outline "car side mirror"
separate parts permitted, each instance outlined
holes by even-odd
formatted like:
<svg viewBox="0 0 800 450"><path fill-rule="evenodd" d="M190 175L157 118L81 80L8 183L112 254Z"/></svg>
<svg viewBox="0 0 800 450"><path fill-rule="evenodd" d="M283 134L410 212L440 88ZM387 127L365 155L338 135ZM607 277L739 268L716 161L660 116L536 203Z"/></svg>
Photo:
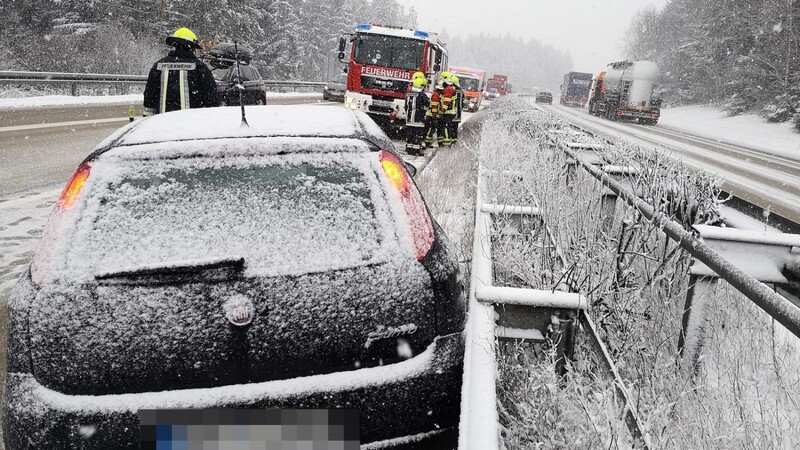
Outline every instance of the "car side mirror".
<svg viewBox="0 0 800 450"><path fill-rule="evenodd" d="M407 171L412 178L416 176L417 170L415 166L407 162L404 162L405 167Z"/></svg>
<svg viewBox="0 0 800 450"><path fill-rule="evenodd" d="M337 55L339 62L344 62L345 54L343 51L339 51Z"/></svg>
<svg viewBox="0 0 800 450"><path fill-rule="evenodd" d="M434 72L439 72L441 69L441 65L439 63L435 63L433 67Z"/></svg>
<svg viewBox="0 0 800 450"><path fill-rule="evenodd" d="M346 47L346 38L343 36L342 35L339 39L339 46L338 48L339 52L343 53L345 51Z"/></svg>

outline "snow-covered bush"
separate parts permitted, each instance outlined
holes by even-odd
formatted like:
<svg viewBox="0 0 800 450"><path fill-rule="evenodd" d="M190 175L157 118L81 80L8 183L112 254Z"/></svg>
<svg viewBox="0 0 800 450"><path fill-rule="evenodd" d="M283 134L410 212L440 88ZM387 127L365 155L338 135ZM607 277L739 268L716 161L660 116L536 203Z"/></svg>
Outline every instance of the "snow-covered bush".
<svg viewBox="0 0 800 450"><path fill-rule="evenodd" d="M496 279L516 286L550 289L566 284L585 295L591 306L589 313L611 353L639 411L651 448L768 448L800 445L800 423L800 413L790 405L800 403L800 393L789 388L800 381L800 363L786 342L779 342L768 318L730 288L722 287L715 301L719 307L708 321L713 343L702 356L698 377L682 363L677 347L688 280L689 255L664 235L658 227L621 203L602 202L604 187L590 175L570 164L559 146L564 143L591 139L521 100L510 98L496 103L483 129L480 158L484 169L489 171L486 202L540 207L544 222L512 227L511 218L498 220L493 234ZM501 353L499 397L504 436L509 448L564 448L577 441L581 448L631 448L630 436L614 406L614 393L584 335L579 335L575 361L563 381L552 376L553 355L523 346L504 346ZM616 142L606 156L612 165L639 169L636 175L622 178L650 204L688 229L692 224L717 222L720 179L692 171L671 159L664 151ZM555 258L556 247L564 254L565 265ZM774 359L772 366L759 364Z"/></svg>

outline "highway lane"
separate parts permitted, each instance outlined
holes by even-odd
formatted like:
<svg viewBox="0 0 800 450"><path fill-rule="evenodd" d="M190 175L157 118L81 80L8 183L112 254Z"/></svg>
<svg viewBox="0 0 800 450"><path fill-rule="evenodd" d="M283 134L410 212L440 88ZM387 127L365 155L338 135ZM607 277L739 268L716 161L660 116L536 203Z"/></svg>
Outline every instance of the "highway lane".
<svg viewBox="0 0 800 450"><path fill-rule="evenodd" d="M77 165L104 139L116 130L128 123L128 103L116 104L84 105L34 108L21 108L10 110L0 110L0 202L63 185ZM270 98L270 104L292 104L322 102L319 93L305 96Z"/></svg>
<svg viewBox="0 0 800 450"><path fill-rule="evenodd" d="M77 165L90 153L95 146L120 127L129 122L126 118L108 123L96 123L50 127L31 130L0 132L0 201L9 200L32 190L52 188L56 184L63 185Z"/></svg>
<svg viewBox="0 0 800 450"><path fill-rule="evenodd" d="M541 105L545 110L561 116L566 120L592 132L614 139L621 139L666 148L690 168L716 174L723 178L722 189L744 200L796 223L800 223L800 158L794 158L695 136L659 126L649 126L609 121L605 119L588 115L585 110L554 105L550 106Z"/></svg>

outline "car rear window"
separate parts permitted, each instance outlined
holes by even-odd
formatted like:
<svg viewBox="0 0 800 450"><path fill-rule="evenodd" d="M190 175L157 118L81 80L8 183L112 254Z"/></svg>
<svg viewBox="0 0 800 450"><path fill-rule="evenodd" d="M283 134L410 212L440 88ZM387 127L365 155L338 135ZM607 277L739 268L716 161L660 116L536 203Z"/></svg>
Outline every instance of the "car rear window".
<svg viewBox="0 0 800 450"><path fill-rule="evenodd" d="M201 157L169 161L117 160L113 167L94 167L93 174L100 172L92 187L66 254L68 270L78 277L110 271L212 258L244 257L247 272L267 275L298 274L364 265L382 258L384 245L393 232L388 224L384 197L370 155L332 154L223 158Z"/></svg>

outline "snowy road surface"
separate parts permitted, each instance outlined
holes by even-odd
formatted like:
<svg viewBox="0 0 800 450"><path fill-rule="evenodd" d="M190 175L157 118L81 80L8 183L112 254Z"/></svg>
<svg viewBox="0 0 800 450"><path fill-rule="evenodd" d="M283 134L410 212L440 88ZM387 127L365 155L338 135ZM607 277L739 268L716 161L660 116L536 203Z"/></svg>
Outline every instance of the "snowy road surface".
<svg viewBox="0 0 800 450"><path fill-rule="evenodd" d="M45 97L28 99L0 99L0 182L0 202L13 198L30 191L46 189L63 184L77 165L99 142L128 121L128 108L133 102L109 102L106 97L78 99L84 102L79 104L49 104L65 99ZM273 104L292 104L320 102L322 96L318 94L273 94L268 96ZM132 96L117 96L112 98L128 99Z"/></svg>
<svg viewBox="0 0 800 450"><path fill-rule="evenodd" d="M713 122L701 133L714 138L694 136L696 129L688 122L673 120L668 128L662 125L650 126L614 122L587 114L585 110L555 105L543 107L588 130L601 133L607 136L665 148L690 167L717 174L724 179L723 189L749 202L780 215L796 223L800 223L800 135L782 133L782 129L765 123L759 128L753 123L751 134L761 129L755 136L732 133L726 120L715 130ZM772 130L776 136L771 135L763 129ZM688 134L685 129L691 130L693 134Z"/></svg>

